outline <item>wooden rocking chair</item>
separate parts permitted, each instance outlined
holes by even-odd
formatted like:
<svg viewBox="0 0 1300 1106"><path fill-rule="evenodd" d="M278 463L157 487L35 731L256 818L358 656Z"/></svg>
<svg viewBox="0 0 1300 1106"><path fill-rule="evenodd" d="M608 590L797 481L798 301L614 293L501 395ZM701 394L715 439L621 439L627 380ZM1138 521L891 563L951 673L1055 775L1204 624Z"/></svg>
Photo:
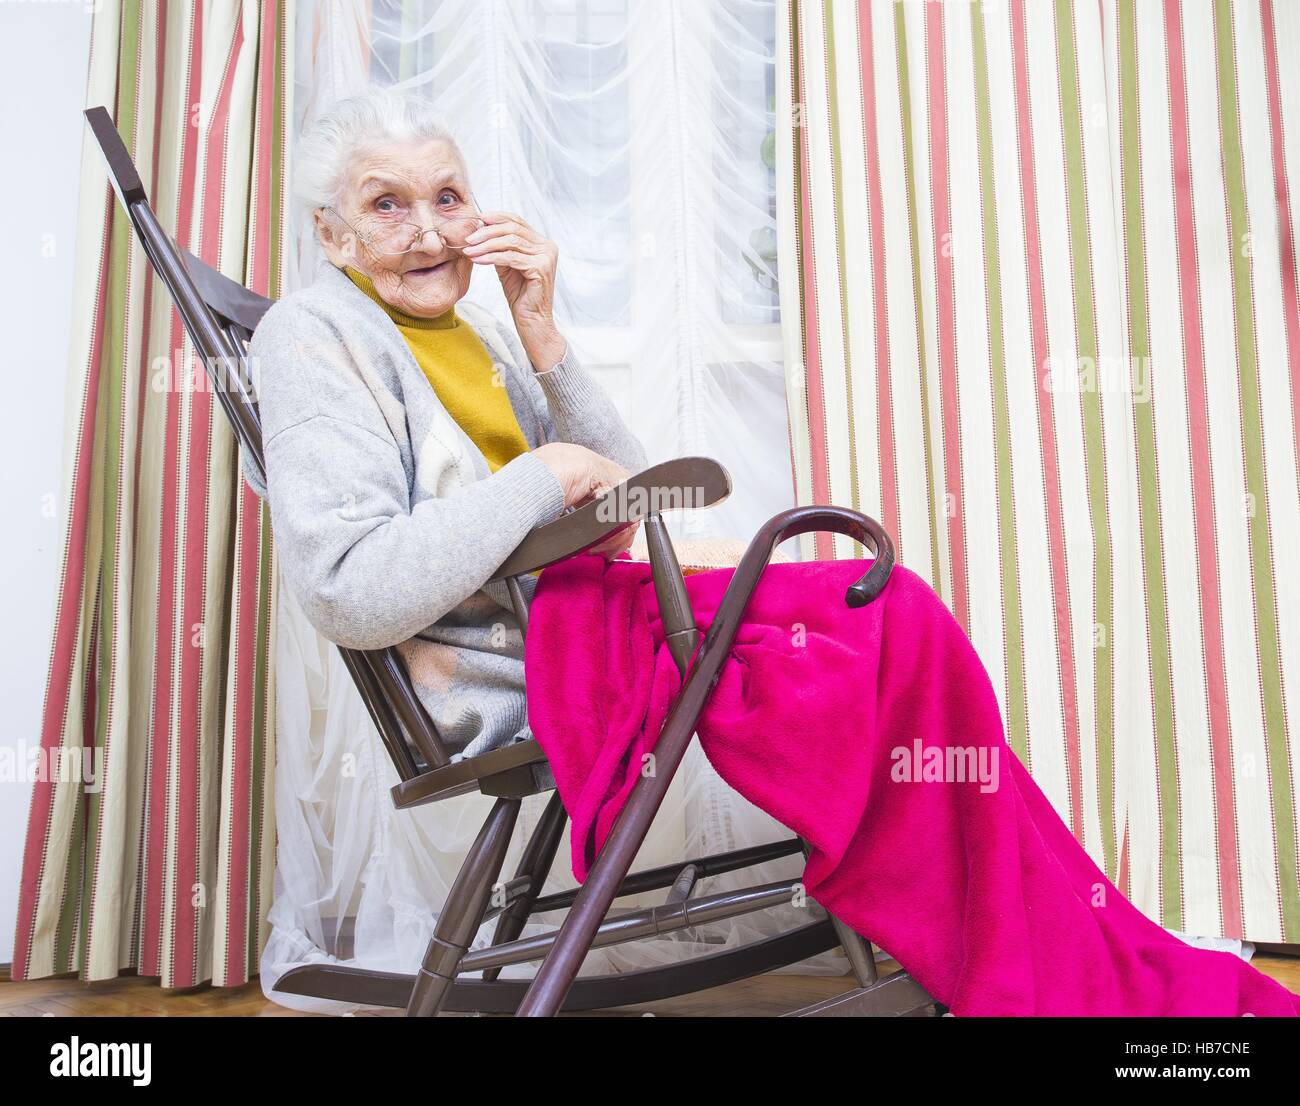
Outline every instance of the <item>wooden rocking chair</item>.
<svg viewBox="0 0 1300 1106"><path fill-rule="evenodd" d="M550 799L510 881L499 878L523 798L553 788L544 753L534 739L455 761L417 697L397 649L339 649L398 774L392 801L401 809L477 791L496 799L447 896L422 962L415 974L395 974L326 963L297 967L280 978L276 990L368 1006L404 1008L413 1017L454 1011L540 1016L649 1002L709 988L787 966L842 944L856 978L856 990L799 1011L794 1015L914 1015L934 1013L934 1002L904 970L879 979L870 944L833 918L812 921L772 937L665 966L612 975L576 978L587 950L734 917L790 901L800 883L786 881L697 896L698 881L802 852L798 837L628 874L677 769L754 590L777 545L787 538L819 529L846 534L875 551L874 565L845 595L850 607L869 604L886 584L894 562L893 544L878 523L858 512L838 507L799 507L774 516L752 539L701 647L681 571L663 519L654 512L601 523L604 498L629 506L673 502L710 507L730 494L731 478L715 460L687 457L651 467L596 501L530 533L493 577L506 583L522 630L527 631L528 610L518 577L582 552L633 521L642 521L669 646L685 680L656 743L657 773L638 782L582 887L542 897L567 817L557 791ZM136 168L106 109L98 106L84 113L104 155L111 181L156 273L165 284L243 449L262 467L260 422L246 357L248 342L270 303L177 247L155 218ZM662 904L609 916L614 899L667 888ZM568 909L560 928L544 935L519 938L530 916ZM500 980L503 966L541 960L533 980ZM496 916L493 944L469 951L479 927Z"/></svg>

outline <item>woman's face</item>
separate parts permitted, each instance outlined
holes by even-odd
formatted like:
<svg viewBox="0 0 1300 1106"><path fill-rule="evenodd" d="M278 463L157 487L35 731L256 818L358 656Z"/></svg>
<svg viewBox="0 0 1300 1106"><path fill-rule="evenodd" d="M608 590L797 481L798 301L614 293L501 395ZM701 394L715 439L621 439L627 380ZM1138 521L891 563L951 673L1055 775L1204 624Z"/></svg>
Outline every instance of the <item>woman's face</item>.
<svg viewBox="0 0 1300 1106"><path fill-rule="evenodd" d="M437 139L418 143L385 143L355 155L336 208L316 211L317 233L332 264L352 267L368 277L383 300L397 310L414 317L435 318L450 309L467 293L474 263L448 246L434 233L425 234L416 250L396 254L380 248L396 223L408 223L427 230L442 225L442 213L471 204L465 170L453 146Z"/></svg>

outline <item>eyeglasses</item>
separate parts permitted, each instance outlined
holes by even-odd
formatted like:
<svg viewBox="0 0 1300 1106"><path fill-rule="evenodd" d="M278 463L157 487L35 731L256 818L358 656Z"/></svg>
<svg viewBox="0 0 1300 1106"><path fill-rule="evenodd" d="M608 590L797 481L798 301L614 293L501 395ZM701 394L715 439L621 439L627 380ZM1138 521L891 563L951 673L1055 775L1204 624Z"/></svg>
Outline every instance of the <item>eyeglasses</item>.
<svg viewBox="0 0 1300 1106"><path fill-rule="evenodd" d="M407 222L388 222L376 216L366 215L357 218L355 227L334 208L323 208L347 227L359 242L376 255L399 256L422 248L427 235L434 234L446 248L461 251L468 243L468 237L485 224L472 198L467 201L460 201L455 205L444 205L433 226L426 228Z"/></svg>

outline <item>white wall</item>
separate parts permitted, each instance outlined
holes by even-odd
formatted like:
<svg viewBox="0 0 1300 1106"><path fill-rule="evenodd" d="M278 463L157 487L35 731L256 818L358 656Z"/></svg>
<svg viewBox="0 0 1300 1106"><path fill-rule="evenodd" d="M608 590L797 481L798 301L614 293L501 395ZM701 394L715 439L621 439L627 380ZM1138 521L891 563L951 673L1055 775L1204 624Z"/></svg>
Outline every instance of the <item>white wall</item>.
<svg viewBox="0 0 1300 1106"><path fill-rule="evenodd" d="M0 467L5 507L0 534L0 605L4 629L0 636L0 746L16 750L34 748L38 742L62 534L60 518L68 322L71 312L80 150L91 19L86 2L19 2L0 3L0 140L4 169L0 174L0 329L4 344L4 390L0 405ZM31 788L30 780L12 772L12 760L4 755L0 777L0 963L11 962L18 882Z"/></svg>

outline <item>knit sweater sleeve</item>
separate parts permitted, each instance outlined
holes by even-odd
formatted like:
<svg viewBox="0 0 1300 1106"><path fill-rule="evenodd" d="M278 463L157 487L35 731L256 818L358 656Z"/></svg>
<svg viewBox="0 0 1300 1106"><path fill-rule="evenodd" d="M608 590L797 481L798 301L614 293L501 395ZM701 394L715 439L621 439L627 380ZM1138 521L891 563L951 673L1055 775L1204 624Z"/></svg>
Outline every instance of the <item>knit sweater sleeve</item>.
<svg viewBox="0 0 1300 1106"><path fill-rule="evenodd" d="M624 466L633 474L647 467L646 453L640 441L631 431L608 396L591 374L583 367L570 342L562 360L555 366L532 366L517 336L509 325L493 320L495 336L508 350L514 365L539 388L545 407L543 422L547 441L562 441L581 445Z"/></svg>
<svg viewBox="0 0 1300 1106"><path fill-rule="evenodd" d="M267 486L278 555L285 577L311 620L326 637L346 647L374 649L404 641L444 616L480 589L529 531L561 515L564 506L562 488L547 466L532 454L521 455L485 479L413 505L402 457L372 394L358 385L348 346L323 320L303 311L285 311L277 317L269 314L256 332L252 352L260 366L259 398L266 434Z"/></svg>

